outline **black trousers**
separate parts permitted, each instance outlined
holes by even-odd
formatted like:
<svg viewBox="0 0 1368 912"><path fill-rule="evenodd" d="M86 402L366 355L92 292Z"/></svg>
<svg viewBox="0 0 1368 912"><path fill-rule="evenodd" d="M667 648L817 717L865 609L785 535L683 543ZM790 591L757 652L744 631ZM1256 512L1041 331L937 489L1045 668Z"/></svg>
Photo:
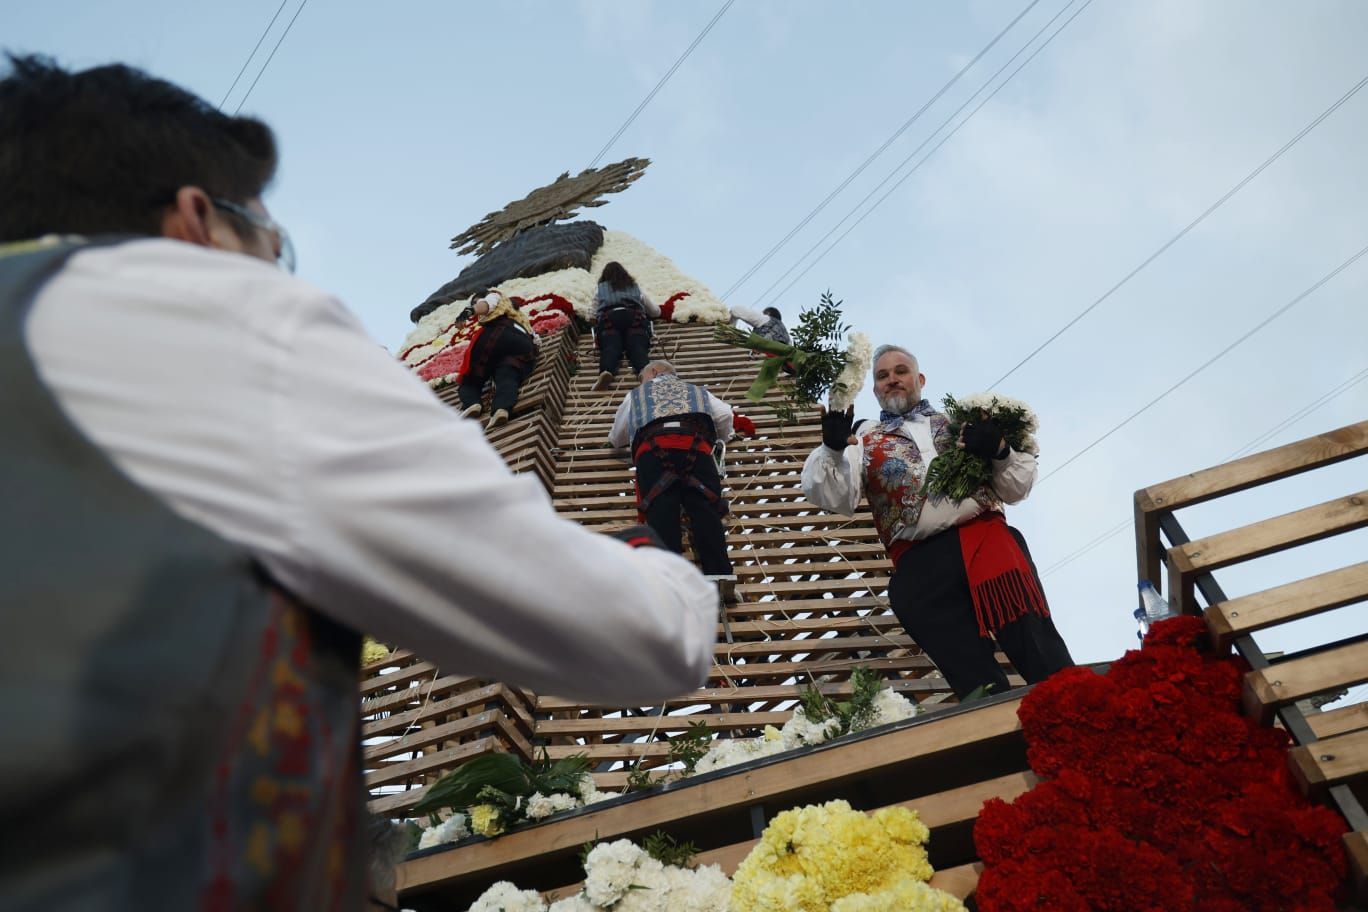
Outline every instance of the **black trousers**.
<svg viewBox="0 0 1368 912"><path fill-rule="evenodd" d="M485 330L476 340L470 359L470 370L459 380L458 395L463 408L480 402L486 382L492 378L494 385L490 412L502 409L511 413L516 403L521 386L535 364L535 344L530 336L520 329L510 326L495 334Z"/></svg>
<svg viewBox="0 0 1368 912"><path fill-rule="evenodd" d="M889 587L890 604L905 630L934 662L960 699L982 686L994 693L1005 692L1011 686L997 661L993 639L980 636L961 552L958 529L950 529L913 546L899 560ZM1051 619L1030 613L997 629L995 638L1019 673L1031 684L1075 663ZM1039 576L1022 534L1014 528L1007 527L1029 561L1038 586Z"/></svg>
<svg viewBox="0 0 1368 912"><path fill-rule="evenodd" d="M691 536L696 558L703 573L727 575L732 573L732 565L727 553L724 527L715 502L683 480L678 480L657 495L645 512L646 523L659 535L669 549L683 554L682 516L686 511L691 525ZM661 457L648 450L636 459L637 482L643 495L654 487L667 469ZM693 475L709 489L721 496L721 480L711 454L699 453L694 457ZM665 450L663 459L669 462L669 468L681 475L685 475L687 452Z"/></svg>
<svg viewBox="0 0 1368 912"><path fill-rule="evenodd" d="M600 356L599 372L616 373L625 352L635 374L639 374L649 362L650 333L645 327L644 313L637 307L621 307L603 312L599 317L600 326L607 321L612 327L607 331L600 330L598 337Z"/></svg>

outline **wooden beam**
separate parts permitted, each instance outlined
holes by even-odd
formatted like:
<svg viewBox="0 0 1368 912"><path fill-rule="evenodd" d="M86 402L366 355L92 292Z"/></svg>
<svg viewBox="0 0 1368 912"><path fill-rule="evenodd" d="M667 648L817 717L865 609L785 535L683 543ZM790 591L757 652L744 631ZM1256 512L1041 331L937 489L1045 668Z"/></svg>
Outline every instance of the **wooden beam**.
<svg viewBox="0 0 1368 912"><path fill-rule="evenodd" d="M1267 723L1277 707L1338 688L1351 687L1368 680L1368 640L1363 640L1318 653L1282 662L1245 674L1243 691L1243 702L1246 713Z"/></svg>
<svg viewBox="0 0 1368 912"><path fill-rule="evenodd" d="M650 830L686 818L714 814L759 803L782 803L785 795L824 784L832 788L849 779L978 742L1019 734L1016 712L1019 701L1011 700L880 735L877 751L862 741L831 745L776 763L701 782L685 781L663 791L578 814L552 824L508 833L497 839L472 843L458 850L422 856L402 864L406 889L431 888L551 851L575 848L592 839L609 839Z"/></svg>
<svg viewBox="0 0 1368 912"><path fill-rule="evenodd" d="M1311 796L1319 796L1326 788L1368 775L1368 730L1360 730L1289 750L1289 760L1294 778L1303 792Z"/></svg>
<svg viewBox="0 0 1368 912"><path fill-rule="evenodd" d="M1368 526L1368 489L1348 496L1194 541L1168 550L1169 588L1169 603L1174 610L1187 613L1194 611L1193 586L1197 575L1310 542Z"/></svg>
<svg viewBox="0 0 1368 912"><path fill-rule="evenodd" d="M1260 592L1222 602L1208 608L1206 614L1207 623L1219 651L1225 651L1234 639L1242 635L1368 599L1368 561L1360 563Z"/></svg>
<svg viewBox="0 0 1368 912"><path fill-rule="evenodd" d="M1343 837L1349 864L1349 879L1353 897L1362 905L1368 905L1368 833L1360 831L1348 833Z"/></svg>
<svg viewBox="0 0 1368 912"><path fill-rule="evenodd" d="M1317 738L1323 739L1350 732L1368 728L1368 702L1365 702L1326 711L1307 713L1305 719Z"/></svg>

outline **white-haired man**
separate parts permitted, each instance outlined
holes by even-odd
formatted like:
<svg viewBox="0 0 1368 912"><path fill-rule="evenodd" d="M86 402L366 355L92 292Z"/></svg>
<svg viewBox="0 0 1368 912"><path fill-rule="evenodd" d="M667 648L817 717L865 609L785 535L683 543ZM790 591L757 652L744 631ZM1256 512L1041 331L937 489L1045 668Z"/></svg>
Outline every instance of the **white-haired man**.
<svg viewBox="0 0 1368 912"><path fill-rule="evenodd" d="M876 350L873 370L874 392L882 410L879 421L853 422L853 410L823 412L823 441L806 460L801 481L807 498L824 509L849 515L855 513L862 496L867 497L879 535L896 569L889 587L890 604L906 631L933 660L961 699L981 686L991 693L1006 691L1010 685L995 658L994 637L1026 681L1033 684L1074 662L1051 620L1039 578L1021 533L1006 525L1002 505L1025 499L1038 473L1034 456L1011 449L992 420L966 424L958 440L948 432L948 419L921 397L925 379L913 354L898 346L884 345ZM990 461L993 481L963 500L929 500L923 485L928 465L938 453L957 445Z"/></svg>
<svg viewBox="0 0 1368 912"><path fill-rule="evenodd" d="M716 442L729 440L733 429L733 411L727 404L701 386L683 381L668 360L651 361L641 372L641 384L626 397L617 410L609 438L611 445L622 449L629 445L636 468L636 488L640 520L650 526L671 550L682 554L682 512L689 515L694 550L704 575L730 578L732 573L721 517L727 512L718 469L711 455ZM730 587L723 584L723 597L730 597Z"/></svg>

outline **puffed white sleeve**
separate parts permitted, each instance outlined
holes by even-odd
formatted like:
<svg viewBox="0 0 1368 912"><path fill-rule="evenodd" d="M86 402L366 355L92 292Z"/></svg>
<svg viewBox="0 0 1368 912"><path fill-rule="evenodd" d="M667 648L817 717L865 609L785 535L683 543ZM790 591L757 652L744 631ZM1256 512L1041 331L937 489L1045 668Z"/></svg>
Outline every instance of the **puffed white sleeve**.
<svg viewBox="0 0 1368 912"><path fill-rule="evenodd" d="M992 485L994 490L1005 503L1012 504L1020 502L1028 496L1037 478L1038 467L1036 457L1030 454L1009 449L1008 455L1001 459L990 460L992 473Z"/></svg>
<svg viewBox="0 0 1368 912"><path fill-rule="evenodd" d="M629 392L617 409L612 427L609 434L609 441L612 446L619 449L627 448L630 443L628 434L630 410L631 393Z"/></svg>
<svg viewBox="0 0 1368 912"><path fill-rule="evenodd" d="M717 439L723 441L729 440L732 435L734 424L734 416L733 409L722 400L710 392L705 391L710 415L713 421Z"/></svg>
<svg viewBox="0 0 1368 912"><path fill-rule="evenodd" d="M659 318L662 312L660 306L655 303L643 290L639 296L641 304L647 315L653 319Z"/></svg>
<svg viewBox="0 0 1368 912"><path fill-rule="evenodd" d="M806 460L801 473L801 485L806 499L825 510L851 516L857 511L863 492L863 447L858 441L839 453L820 443Z"/></svg>
<svg viewBox="0 0 1368 912"><path fill-rule="evenodd" d="M731 315L744 321L753 327L757 327L766 322L767 318L763 313L752 308L742 305L734 305L730 307Z"/></svg>
<svg viewBox="0 0 1368 912"><path fill-rule="evenodd" d="M280 355L272 408L269 459L280 510L288 519L289 547L264 559L281 581L322 612L384 641L414 649L446 671L514 683L545 693L620 705L660 700L703 684L713 659L717 592L687 560L661 549L635 548L557 516L544 488L530 475L514 475L485 439L477 422L461 419L391 355L375 345L341 304L320 294L294 308L294 326Z"/></svg>

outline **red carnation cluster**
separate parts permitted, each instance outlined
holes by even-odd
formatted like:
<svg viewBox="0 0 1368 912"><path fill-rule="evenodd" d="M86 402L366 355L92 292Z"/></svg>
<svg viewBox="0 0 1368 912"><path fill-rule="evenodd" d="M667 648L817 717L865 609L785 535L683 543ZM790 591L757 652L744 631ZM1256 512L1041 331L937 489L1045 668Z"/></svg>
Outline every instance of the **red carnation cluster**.
<svg viewBox="0 0 1368 912"><path fill-rule="evenodd" d="M1044 781L1011 804L994 799L985 804L975 828L975 843L986 865L975 897L982 912L1029 910L1161 910L1334 912L1334 895L1344 879L1343 821L1328 809L1310 804L1294 790L1287 769L1285 733L1255 724L1240 713L1241 659L1205 651L1205 624L1200 618L1180 617L1156 624L1139 651L1130 651L1103 676L1081 667L1062 671L1036 687L1023 701L1019 711L1031 767Z"/></svg>
<svg viewBox="0 0 1368 912"><path fill-rule="evenodd" d="M672 321L675 307L679 302L690 295L690 292L682 291L671 295L664 303L660 305L661 314L661 318L666 321Z"/></svg>

